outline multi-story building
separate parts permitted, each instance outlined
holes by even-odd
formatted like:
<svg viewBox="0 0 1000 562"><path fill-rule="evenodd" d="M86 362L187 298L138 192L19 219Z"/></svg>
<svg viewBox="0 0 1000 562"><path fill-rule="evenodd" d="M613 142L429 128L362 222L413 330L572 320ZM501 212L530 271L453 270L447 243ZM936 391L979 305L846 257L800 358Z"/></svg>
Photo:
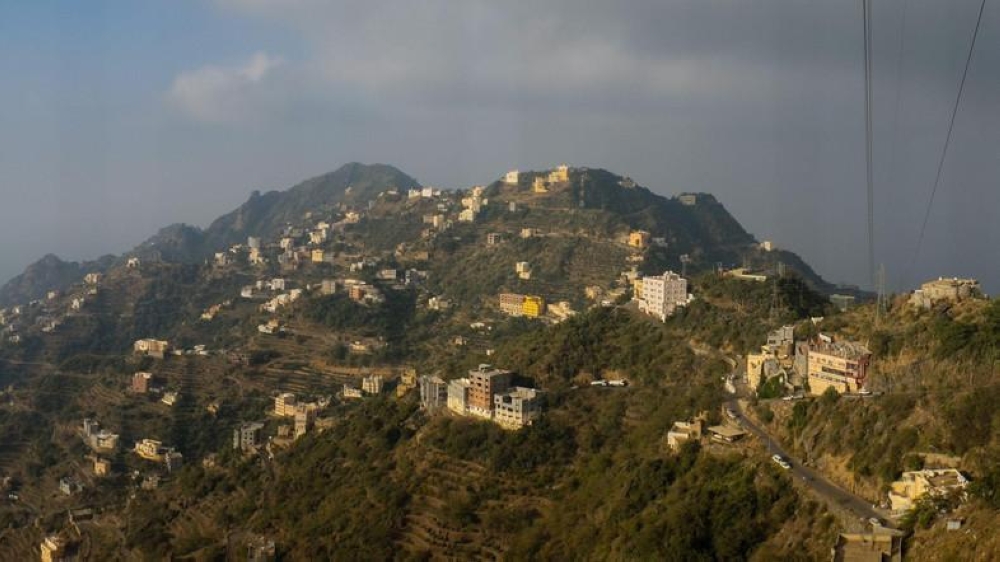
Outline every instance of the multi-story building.
<svg viewBox="0 0 1000 562"><path fill-rule="evenodd" d="M646 248L650 240L650 233L642 230L630 232L628 239L628 245L633 248L642 249Z"/></svg>
<svg viewBox="0 0 1000 562"><path fill-rule="evenodd" d="M166 341L146 338L138 340L134 343L134 353L138 355L142 355L154 357L162 359L169 350L169 343Z"/></svg>
<svg viewBox="0 0 1000 562"><path fill-rule="evenodd" d="M164 463L170 471L181 466L183 462L183 455L179 452L172 448L164 447L161 441L150 439L143 439L135 444L134 452L143 459L159 463Z"/></svg>
<svg viewBox="0 0 1000 562"><path fill-rule="evenodd" d="M469 371L469 378L468 413L481 417L491 418L494 405L494 396L507 391L510 387L512 376L510 372L496 369L487 364L481 364L477 369Z"/></svg>
<svg viewBox="0 0 1000 562"><path fill-rule="evenodd" d="M493 420L498 424L507 429L519 429L530 424L541 415L541 405L538 391L532 388L514 387L506 391L495 394L493 398Z"/></svg>
<svg viewBox="0 0 1000 562"><path fill-rule="evenodd" d="M912 508L917 501L926 495L941 495L958 492L967 486L969 480L959 471L952 468L946 469L932 469L908 472L904 472L899 480L892 483L888 495L892 510L898 512L906 511Z"/></svg>
<svg viewBox="0 0 1000 562"><path fill-rule="evenodd" d="M500 311L511 316L522 316L524 313L524 302L525 298L523 294L507 293L501 293L499 296L499 301Z"/></svg>
<svg viewBox="0 0 1000 562"><path fill-rule="evenodd" d="M367 394L376 395L380 394L382 390L384 382L381 376L377 375L372 375L363 377L362 382L362 391Z"/></svg>
<svg viewBox="0 0 1000 562"><path fill-rule="evenodd" d="M487 245L496 245L502 242L504 237L503 233L493 232L487 234Z"/></svg>
<svg viewBox="0 0 1000 562"><path fill-rule="evenodd" d="M447 406L449 410L461 415L465 415L468 410L468 404L471 384L468 378L453 379L448 383L447 392Z"/></svg>
<svg viewBox="0 0 1000 562"><path fill-rule="evenodd" d="M785 325L773 331L768 334L767 343L763 350L774 356L780 358L790 357L793 353L794 337L794 325Z"/></svg>
<svg viewBox="0 0 1000 562"><path fill-rule="evenodd" d="M807 373L810 393L819 396L831 387L841 393L857 392L865 387L872 352L859 343L848 341L835 342L826 338L809 345L807 353Z"/></svg>
<svg viewBox="0 0 1000 562"><path fill-rule="evenodd" d="M533 185L532 185L534 193L544 193L548 192L548 184L544 176L538 176L533 179Z"/></svg>
<svg viewBox="0 0 1000 562"><path fill-rule="evenodd" d="M677 307L685 305L688 301L687 280L672 271L667 271L659 276L647 276L642 279L641 299L638 299L639 310L663 321L673 313Z"/></svg>
<svg viewBox="0 0 1000 562"><path fill-rule="evenodd" d="M250 451L255 449L260 445L261 439L261 434L264 424L257 422L243 423L239 428L233 430L233 449L239 449L245 451Z"/></svg>
<svg viewBox="0 0 1000 562"><path fill-rule="evenodd" d="M421 407L425 410L432 411L439 409L447 405L448 397L448 385L444 380L437 376L423 376L419 378L419 387Z"/></svg>
<svg viewBox="0 0 1000 562"><path fill-rule="evenodd" d="M512 185L517 185L519 182L519 170L515 169L505 173L503 181L505 184Z"/></svg>
<svg viewBox="0 0 1000 562"><path fill-rule="evenodd" d="M136 372L133 376L131 386L132 393L144 394L148 392L153 378L152 374L148 372Z"/></svg>
<svg viewBox="0 0 1000 562"><path fill-rule="evenodd" d="M295 413L294 420L294 438L297 439L305 435L313 427L316 415L316 410L302 408Z"/></svg>
<svg viewBox="0 0 1000 562"><path fill-rule="evenodd" d="M549 183L554 183L569 182L569 168L566 164L561 164L551 171L548 176Z"/></svg>
<svg viewBox="0 0 1000 562"><path fill-rule="evenodd" d="M297 400L295 394L285 392L287 393L281 393L275 397L274 406L274 415L281 417L290 417L295 415L297 405Z"/></svg>
<svg viewBox="0 0 1000 562"><path fill-rule="evenodd" d="M522 308L523 316L531 318L536 318L543 315L546 310L546 304L544 298L537 296L528 295L524 297Z"/></svg>

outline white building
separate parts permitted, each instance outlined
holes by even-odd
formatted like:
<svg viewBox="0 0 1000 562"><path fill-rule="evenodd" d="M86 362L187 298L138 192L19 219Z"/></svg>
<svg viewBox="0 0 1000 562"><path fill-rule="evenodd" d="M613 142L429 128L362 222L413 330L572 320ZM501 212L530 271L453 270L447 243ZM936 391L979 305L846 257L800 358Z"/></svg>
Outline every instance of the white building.
<svg viewBox="0 0 1000 562"><path fill-rule="evenodd" d="M510 185L517 185L519 182L519 170L515 169L505 173L504 178L504 183Z"/></svg>
<svg viewBox="0 0 1000 562"><path fill-rule="evenodd" d="M463 415L467 413L470 382L468 378L453 379L448 383L447 396L447 405L448 409L458 414Z"/></svg>
<svg viewBox="0 0 1000 562"><path fill-rule="evenodd" d="M645 276L642 281L642 296L638 300L639 310L663 321L672 314L677 307L683 306L689 302L689 297L687 291L687 280L677 274L667 270L665 273L659 276Z"/></svg>
<svg viewBox="0 0 1000 562"><path fill-rule="evenodd" d="M513 387L508 391L494 395L494 403L493 418L496 423L507 429L519 429L532 423L536 419L540 416L541 408L538 391L534 389L521 387Z"/></svg>
<svg viewBox="0 0 1000 562"><path fill-rule="evenodd" d="M370 376L365 376L362 381L362 391L367 394L376 395L381 393L384 383L382 377L378 375L374 375Z"/></svg>

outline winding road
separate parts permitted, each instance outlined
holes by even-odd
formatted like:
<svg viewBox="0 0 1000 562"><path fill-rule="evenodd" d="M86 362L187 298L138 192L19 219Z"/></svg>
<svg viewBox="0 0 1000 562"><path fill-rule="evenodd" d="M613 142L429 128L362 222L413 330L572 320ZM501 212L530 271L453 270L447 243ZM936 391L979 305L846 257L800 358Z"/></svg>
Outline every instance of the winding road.
<svg viewBox="0 0 1000 562"><path fill-rule="evenodd" d="M860 518L867 520L871 518L883 520L885 516L873 508L871 504L863 498L859 497L831 482L817 472L792 459L775 439L762 428L747 418L738 400L733 398L727 405L737 413L737 418L744 428L762 441L767 443L769 454L777 454L786 458L791 465L789 472L804 485L827 500L848 510Z"/></svg>

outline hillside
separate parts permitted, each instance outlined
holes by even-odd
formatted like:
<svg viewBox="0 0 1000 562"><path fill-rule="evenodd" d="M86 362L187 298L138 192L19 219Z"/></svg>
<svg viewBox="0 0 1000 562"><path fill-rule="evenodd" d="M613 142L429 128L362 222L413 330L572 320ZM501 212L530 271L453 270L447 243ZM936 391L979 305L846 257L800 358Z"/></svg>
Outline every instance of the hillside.
<svg viewBox="0 0 1000 562"><path fill-rule="evenodd" d="M0 290L0 307L6 307L43 298L49 291L60 290L81 279L88 273L105 271L116 261L116 257L108 255L94 261L78 262L70 262L64 261L54 255L49 254L27 267L24 272L7 282Z"/></svg>
<svg viewBox="0 0 1000 562"><path fill-rule="evenodd" d="M90 559L181 558L218 559L267 538L288 558L551 559L813 559L826 556L839 531L859 529L859 521L771 462L765 440L693 439L683 448L668 444L673 423L695 419L733 429L724 382L739 364L736 358L759 347L770 331L790 323L808 331L815 317L847 333L868 328L854 313L838 314L819 291L828 286L794 255L762 249L714 197L700 193L667 198L603 169L521 173L517 182L499 182L458 191L408 190L417 183L391 167L351 165L284 191L257 195L204 230L173 224L87 282L69 265L61 293L0 312L0 474L17 499L0 502L0 553L35 550L44 533L62 532ZM421 403L415 376L438 376L449 383L486 364L511 371L511 382L537 399L538 415L519 429ZM636 278L683 270L691 296L662 321L639 311ZM121 439L115 450L94 454L80 435L83 419L97 420ZM183 469L144 459L132 449L141 439L153 439L183 455ZM722 275L717 266L741 263L775 271L765 283ZM842 442L773 429L790 443L836 452ZM261 422L257 443L234 451L232 432L248 422ZM168 342L163 358L134 353L132 344L142 338ZM538 310L502 308L501 294L532 295ZM827 401L808 401L808 425L837 414ZM894 472L899 468L855 446L874 472ZM305 417L278 412L284 393L294 393ZM948 342L975 330L964 326L945 329ZM91 521L72 523L66 513L96 511ZM903 416L907 403L890 398L884 407ZM61 478L80 482L80 491L60 491ZM108 461L108 476L96 474L96 457ZM894 452L910 445L880 442ZM899 337L886 333L887 349Z"/></svg>

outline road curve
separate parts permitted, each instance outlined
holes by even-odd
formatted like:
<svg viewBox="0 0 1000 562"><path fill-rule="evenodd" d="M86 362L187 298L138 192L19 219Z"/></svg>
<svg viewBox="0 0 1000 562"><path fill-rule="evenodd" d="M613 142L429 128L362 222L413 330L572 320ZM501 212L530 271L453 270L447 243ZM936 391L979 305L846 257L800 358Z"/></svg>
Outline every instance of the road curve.
<svg viewBox="0 0 1000 562"><path fill-rule="evenodd" d="M786 458L791 465L789 471L793 477L807 487L828 500L850 511L858 517L863 519L876 518L883 521L883 515L873 508L871 504L863 498L859 497L829 481L817 472L802 465L785 452L780 443L763 429L746 417L738 400L732 399L727 405L738 414L738 419L745 429L767 444L770 454L778 454Z"/></svg>

